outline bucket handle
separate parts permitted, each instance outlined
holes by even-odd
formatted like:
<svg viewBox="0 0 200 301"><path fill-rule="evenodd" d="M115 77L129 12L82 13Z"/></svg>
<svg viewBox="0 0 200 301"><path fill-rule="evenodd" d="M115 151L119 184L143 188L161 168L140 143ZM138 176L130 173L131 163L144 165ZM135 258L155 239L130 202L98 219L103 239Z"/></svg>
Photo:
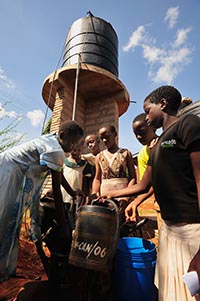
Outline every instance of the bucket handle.
<svg viewBox="0 0 200 301"><path fill-rule="evenodd" d="M103 203L98 200L96 200L96 199L91 202L91 205L93 205L97 203L100 205L104 205L111 204L112 206L112 208L109 208L113 211L115 211L116 219L116 228L114 238L114 244L112 252L111 253L110 252L111 256L115 256L114 255L117 248L119 238L120 234L120 227L119 210L117 204L115 203L116 202L110 199L106 199Z"/></svg>
<svg viewBox="0 0 200 301"><path fill-rule="evenodd" d="M118 211L118 208L115 202L109 199L104 200L103 202L99 201L99 199L95 199L91 201L91 205L95 205L96 204L100 206L107 207L107 204L108 206L110 202L112 204L114 208L109 208L111 211L116 210Z"/></svg>
<svg viewBox="0 0 200 301"><path fill-rule="evenodd" d="M114 237L114 245L113 249L111 253L111 256L114 256L115 252L117 248L119 238L120 234L120 224L119 213L119 209L117 205L114 200L109 199L107 200L106 201L112 205L115 211L116 217L116 229Z"/></svg>

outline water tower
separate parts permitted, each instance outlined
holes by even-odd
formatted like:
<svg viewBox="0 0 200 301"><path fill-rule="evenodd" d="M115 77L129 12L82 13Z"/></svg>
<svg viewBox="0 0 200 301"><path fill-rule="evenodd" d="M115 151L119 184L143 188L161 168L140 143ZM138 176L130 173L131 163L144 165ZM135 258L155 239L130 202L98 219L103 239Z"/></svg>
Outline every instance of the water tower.
<svg viewBox="0 0 200 301"><path fill-rule="evenodd" d="M130 101L129 95L124 85L118 78L118 38L116 33L111 24L100 18L94 16L89 12L87 16L79 19L73 23L69 29L64 47L63 61L62 67L51 74L45 79L42 91L42 95L45 102L52 111L52 117L51 132L58 131L60 123L66 120L75 120L82 126L86 135L89 133L97 133L100 126L105 123L112 123L118 131L118 119L128 108Z"/></svg>

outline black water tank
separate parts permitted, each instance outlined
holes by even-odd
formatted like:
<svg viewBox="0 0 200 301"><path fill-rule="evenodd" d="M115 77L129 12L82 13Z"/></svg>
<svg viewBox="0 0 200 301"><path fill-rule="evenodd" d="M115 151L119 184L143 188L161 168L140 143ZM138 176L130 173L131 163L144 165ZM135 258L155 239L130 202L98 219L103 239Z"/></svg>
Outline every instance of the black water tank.
<svg viewBox="0 0 200 301"><path fill-rule="evenodd" d="M118 76L118 38L116 33L111 24L107 22L100 18L93 16L89 15L89 16L81 18L74 22L70 28L67 35L64 52L63 58L63 62L62 66L77 64L78 60L79 52L81 55L81 61L84 63L94 65L107 70L114 74L114 75Z"/></svg>

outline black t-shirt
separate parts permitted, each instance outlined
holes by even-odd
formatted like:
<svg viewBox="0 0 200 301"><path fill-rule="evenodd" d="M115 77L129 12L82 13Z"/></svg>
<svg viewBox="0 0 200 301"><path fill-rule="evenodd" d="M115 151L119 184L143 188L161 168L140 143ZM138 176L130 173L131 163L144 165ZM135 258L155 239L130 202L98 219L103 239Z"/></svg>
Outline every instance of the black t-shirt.
<svg viewBox="0 0 200 301"><path fill-rule="evenodd" d="M148 165L152 166L152 186L153 186L156 199L160 206L162 218L165 220L171 221L177 223L183 222L188 223L200 223L200 216L198 204L197 189L189 153L189 148L193 142L199 142L198 150L200 151L200 118L194 115L186 115L188 116L183 116L174 124L169 127L160 137L155 147L152 149Z"/></svg>

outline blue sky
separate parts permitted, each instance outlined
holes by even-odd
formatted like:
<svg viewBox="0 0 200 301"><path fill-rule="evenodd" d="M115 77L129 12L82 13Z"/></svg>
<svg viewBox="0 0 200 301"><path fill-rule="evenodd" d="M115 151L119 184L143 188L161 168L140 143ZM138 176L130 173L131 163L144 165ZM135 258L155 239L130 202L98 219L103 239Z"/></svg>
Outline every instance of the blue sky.
<svg viewBox="0 0 200 301"><path fill-rule="evenodd" d="M95 15L112 24L118 36L119 44L119 78L126 87L132 100L137 103L131 103L126 113L120 117L119 126L119 146L127 147L134 153L140 150L141 146L136 140L132 132L131 124L134 117L143 111L143 100L151 91L159 86L167 84L173 85L179 89L183 96L191 97L195 101L200 99L198 75L200 68L200 36L199 32L200 24L199 14L200 10L200 0L123 0L100 0L87 0L77 1L59 0L55 1L49 0L0 0L0 105L0 123L1 129L13 118L23 118L16 130L20 133L26 133L26 139L36 138L41 133L46 107L41 95L42 86L46 77L56 69L63 47L67 32L74 21L87 15L89 10ZM48 116L52 113L48 110ZM1 106L6 103L5 107Z"/></svg>

